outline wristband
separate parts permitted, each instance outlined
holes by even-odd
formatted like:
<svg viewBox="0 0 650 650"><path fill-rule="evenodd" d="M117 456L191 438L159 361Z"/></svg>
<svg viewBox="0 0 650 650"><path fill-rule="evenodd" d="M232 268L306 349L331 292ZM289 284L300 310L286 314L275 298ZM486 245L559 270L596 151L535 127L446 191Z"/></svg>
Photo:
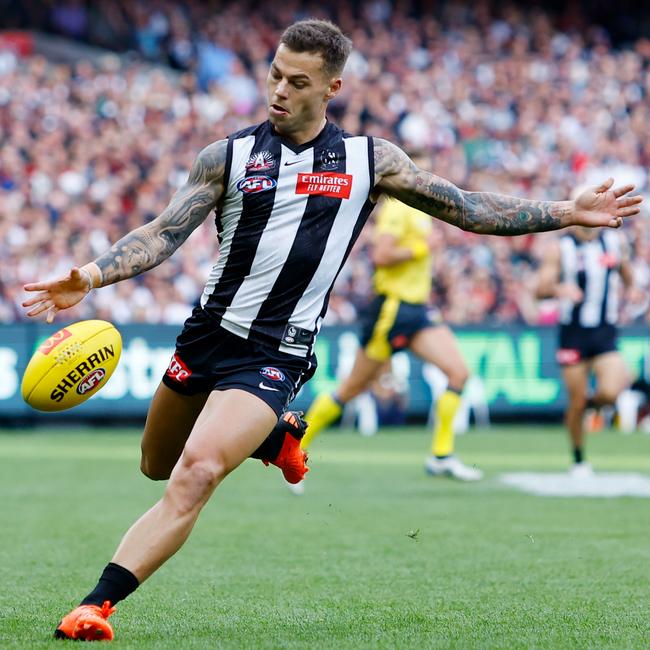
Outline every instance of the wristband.
<svg viewBox="0 0 650 650"><path fill-rule="evenodd" d="M87 280L88 284L88 292L89 292L94 288L93 284L92 277L89 271L83 268L79 268L80 273L84 274Z"/></svg>

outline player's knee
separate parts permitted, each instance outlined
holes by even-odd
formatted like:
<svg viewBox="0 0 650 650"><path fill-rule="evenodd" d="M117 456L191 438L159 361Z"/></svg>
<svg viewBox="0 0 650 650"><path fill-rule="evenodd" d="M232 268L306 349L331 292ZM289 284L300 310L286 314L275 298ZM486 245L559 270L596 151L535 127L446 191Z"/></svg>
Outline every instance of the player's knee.
<svg viewBox="0 0 650 650"><path fill-rule="evenodd" d="M611 405L615 403L621 391L618 386L602 386L598 391L595 397L595 400L598 404Z"/></svg>
<svg viewBox="0 0 650 650"><path fill-rule="evenodd" d="M569 393L569 408L576 410L585 410L587 403L587 395L582 392Z"/></svg>
<svg viewBox="0 0 650 650"><path fill-rule="evenodd" d="M223 480L228 473L225 461L219 457L207 459L193 456L186 451L174 473L174 476L167 486L166 497L171 500L177 510L182 514L203 506L219 483Z"/></svg>
<svg viewBox="0 0 650 650"><path fill-rule="evenodd" d="M463 389L469 377L469 372L466 366L463 364L451 369L448 374L448 383L450 388L460 393Z"/></svg>

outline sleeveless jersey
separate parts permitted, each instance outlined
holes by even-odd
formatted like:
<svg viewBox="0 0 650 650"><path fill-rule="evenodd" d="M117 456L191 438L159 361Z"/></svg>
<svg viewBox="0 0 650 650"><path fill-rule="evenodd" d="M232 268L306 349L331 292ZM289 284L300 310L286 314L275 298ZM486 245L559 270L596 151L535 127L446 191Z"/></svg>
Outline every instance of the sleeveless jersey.
<svg viewBox="0 0 650 650"><path fill-rule="evenodd" d="M225 195L216 219L220 246L220 256L209 277L201 298L201 305L208 315L225 329L238 336L272 345L283 352L304 357L311 354L315 337L327 308L331 289L373 207L369 195L374 183L374 158L372 138L351 136L329 122L315 139L302 145L296 145L277 134L267 121L229 136L224 181Z"/></svg>
<svg viewBox="0 0 650 650"><path fill-rule="evenodd" d="M620 268L622 257L621 235L617 231L602 229L597 238L589 241L577 239L572 233L563 236L560 241L561 257L561 281L575 283L583 291L583 300L577 304L567 300L560 300L560 324L586 328L598 327L609 324L614 325L618 322L619 308L619 296L621 283Z"/></svg>

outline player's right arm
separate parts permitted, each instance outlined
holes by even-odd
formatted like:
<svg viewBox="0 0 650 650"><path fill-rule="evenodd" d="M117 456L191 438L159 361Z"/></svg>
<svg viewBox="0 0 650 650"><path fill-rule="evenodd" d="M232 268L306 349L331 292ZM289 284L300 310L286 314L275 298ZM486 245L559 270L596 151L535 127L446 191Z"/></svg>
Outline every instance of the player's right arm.
<svg viewBox="0 0 650 650"><path fill-rule="evenodd" d="M513 235L554 230L575 225L590 227L621 227L624 218L638 214L643 197L628 195L635 187L629 184L612 190L613 179L609 179L598 187L585 190L574 201L536 201L488 192L464 191L445 179L417 167L399 147L383 139L373 137L375 182L372 194L384 193L428 214L467 231L483 234Z"/></svg>
<svg viewBox="0 0 650 650"><path fill-rule="evenodd" d="M199 153L191 168L187 181L174 195L165 210L154 220L130 232L94 261L80 268L74 267L67 276L52 281L27 284L24 290L41 292L34 297L24 302L23 307L33 307L27 314L32 317L48 310L47 321L52 322L55 313L78 303L91 289L108 285L137 275L158 265L174 252L217 206L224 192L224 174L226 158L227 140L221 140L209 145Z"/></svg>
<svg viewBox="0 0 650 650"><path fill-rule="evenodd" d="M582 290L574 283L560 283L561 269L561 255L559 243L556 241L547 246L538 273L538 279L535 294L538 299L553 298L565 298L574 303L582 301Z"/></svg>

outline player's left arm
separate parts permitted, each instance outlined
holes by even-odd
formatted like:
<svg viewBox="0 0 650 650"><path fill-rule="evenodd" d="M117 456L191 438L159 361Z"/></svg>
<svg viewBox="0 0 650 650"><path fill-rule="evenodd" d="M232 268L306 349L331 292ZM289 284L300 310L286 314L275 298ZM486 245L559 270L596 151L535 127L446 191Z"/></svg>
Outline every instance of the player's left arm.
<svg viewBox="0 0 650 650"><path fill-rule="evenodd" d="M170 256L206 218L217 207L224 192L224 175L227 147L227 140L220 140L209 145L200 152L190 170L187 182L175 193L168 205L157 218L128 233L94 261L80 267L73 267L66 276L49 281L26 284L24 289L29 292L38 292L34 297L24 301L22 306L32 308L26 314L31 317L47 312L47 321L51 322L58 311L72 307L83 299L91 289L108 285L137 275L158 265Z"/></svg>
<svg viewBox="0 0 650 650"><path fill-rule="evenodd" d="M487 192L471 192L462 190L449 181L417 167L399 147L383 139L374 137L375 190L386 193L413 207L465 230L482 234L513 235L553 230L575 225L590 227L621 227L623 218L639 213L642 196L628 196L635 187L630 184L612 190L613 179L608 179L600 187L587 189L573 201L536 201Z"/></svg>

